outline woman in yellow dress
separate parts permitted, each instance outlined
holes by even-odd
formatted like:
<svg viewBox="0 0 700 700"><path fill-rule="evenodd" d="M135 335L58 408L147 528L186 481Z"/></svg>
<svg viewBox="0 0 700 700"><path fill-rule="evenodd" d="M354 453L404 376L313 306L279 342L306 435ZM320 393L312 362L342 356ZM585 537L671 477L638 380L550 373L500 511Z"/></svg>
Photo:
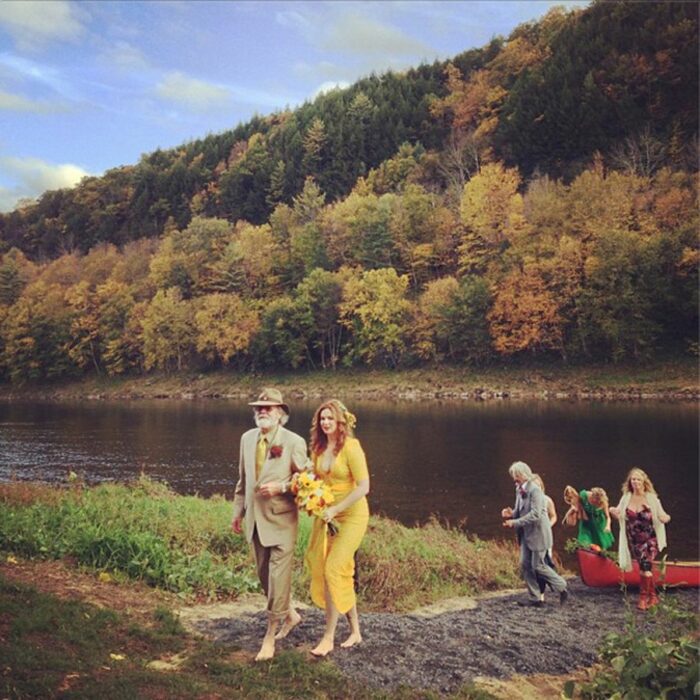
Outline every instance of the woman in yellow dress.
<svg viewBox="0 0 700 700"><path fill-rule="evenodd" d="M350 635L340 646L348 648L362 641L357 611L353 577L354 571L354 556L367 529L369 512L366 496L369 491L370 480L365 456L359 441L352 435L356 419L340 401L333 399L323 403L316 411L312 421L310 446L314 472L331 487L335 500L324 512L322 518L314 518L306 558L311 577L310 591L313 602L325 610L326 624L322 639L312 651L315 656L325 656L334 649L335 632L339 615L345 614L350 624ZM331 534L330 521L337 525L337 534Z"/></svg>

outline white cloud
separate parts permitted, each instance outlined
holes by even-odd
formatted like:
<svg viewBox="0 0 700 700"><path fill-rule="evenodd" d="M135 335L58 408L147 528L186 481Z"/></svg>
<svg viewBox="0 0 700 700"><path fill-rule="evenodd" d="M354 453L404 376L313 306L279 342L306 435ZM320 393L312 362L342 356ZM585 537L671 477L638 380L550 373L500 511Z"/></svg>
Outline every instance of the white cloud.
<svg viewBox="0 0 700 700"><path fill-rule="evenodd" d="M100 58L120 70L127 71L142 71L150 69L150 64L141 50L125 41L118 41L115 45L105 50L102 54Z"/></svg>
<svg viewBox="0 0 700 700"><path fill-rule="evenodd" d="M313 25L305 15L295 10L286 10L275 13L275 18L278 24L285 27L296 29L306 32L314 29Z"/></svg>
<svg viewBox="0 0 700 700"><path fill-rule="evenodd" d="M178 71L174 71L166 75L164 79L156 86L155 91L160 98L185 106L195 111L206 111L212 108L220 107L230 102L231 94L228 89L217 85L189 77Z"/></svg>
<svg viewBox="0 0 700 700"><path fill-rule="evenodd" d="M56 40L63 41L71 41L80 37L84 30L83 26L79 19L76 6L64 0L54 0L47 2L40 0L25 0L10 2L0 2L0 24L12 35L19 46L25 49L34 49L48 42Z"/></svg>
<svg viewBox="0 0 700 700"><path fill-rule="evenodd" d="M423 42L412 38L395 27L375 21L367 17L356 14L346 14L335 22L324 35L322 44L325 49L363 55L371 54L378 55L397 55L410 56L432 54L433 50Z"/></svg>
<svg viewBox="0 0 700 700"><path fill-rule="evenodd" d="M59 112L67 110L65 105L43 101L33 100L23 96L10 93L0 89L0 111L26 112L38 114L46 114Z"/></svg>
<svg viewBox="0 0 700 700"><path fill-rule="evenodd" d="M13 80L23 82L30 81L59 94L63 98L69 100L80 100L75 88L63 76L61 72L53 66L37 62L8 52L0 53L0 66Z"/></svg>
<svg viewBox="0 0 700 700"><path fill-rule="evenodd" d="M52 164L40 159L31 157L23 158L12 156L0 156L0 168L5 176L11 177L17 184L12 187L0 187L0 210L6 211L12 209L20 199L37 197L44 191L71 187L77 184L81 179L90 174L79 166L72 164Z"/></svg>

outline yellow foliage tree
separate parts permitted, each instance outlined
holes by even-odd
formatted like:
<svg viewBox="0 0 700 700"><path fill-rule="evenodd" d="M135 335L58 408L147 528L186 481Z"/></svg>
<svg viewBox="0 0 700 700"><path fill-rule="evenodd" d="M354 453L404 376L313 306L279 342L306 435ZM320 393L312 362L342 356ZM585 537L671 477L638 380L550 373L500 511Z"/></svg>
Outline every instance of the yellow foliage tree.
<svg viewBox="0 0 700 700"><path fill-rule="evenodd" d="M260 326L259 313L250 303L246 304L237 294L214 293L197 298L197 309L194 317L196 332L196 349L211 362L220 362L227 366L232 359L248 350L252 338Z"/></svg>
<svg viewBox="0 0 700 700"><path fill-rule="evenodd" d="M392 267L364 272L361 276L349 279L344 286L342 300L340 306L340 322L353 334L353 356L369 364L382 362L392 367L397 366L408 352L414 309L406 297L409 282L407 276L399 276Z"/></svg>
<svg viewBox="0 0 700 700"><path fill-rule="evenodd" d="M494 346L498 352L508 355L524 351L535 353L544 350L563 351L563 339L562 322L557 301L552 293L548 290L539 270L532 268L524 270L516 269L504 277L496 287L493 305L488 314L490 330Z"/></svg>
<svg viewBox="0 0 700 700"><path fill-rule="evenodd" d="M465 233L459 248L459 265L462 272L484 272L503 250L515 239L527 235L528 227L524 215L523 199L518 190L522 180L516 168L508 169L498 162L483 166L480 173L471 179L464 187L460 204L461 220L465 228Z"/></svg>
<svg viewBox="0 0 700 700"><path fill-rule="evenodd" d="M167 370L175 369L180 370L186 365L194 343L194 328L191 303L182 299L180 290L174 287L166 290L159 290L149 304L143 318L143 344L144 364L146 369L157 368Z"/></svg>

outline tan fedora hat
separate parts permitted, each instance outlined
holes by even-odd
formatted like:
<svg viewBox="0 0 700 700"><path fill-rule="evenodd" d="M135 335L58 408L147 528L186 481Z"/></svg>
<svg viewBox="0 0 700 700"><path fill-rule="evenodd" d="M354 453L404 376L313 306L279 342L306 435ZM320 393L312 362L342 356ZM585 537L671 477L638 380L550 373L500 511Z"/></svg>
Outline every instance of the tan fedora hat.
<svg viewBox="0 0 700 700"><path fill-rule="evenodd" d="M282 408L288 416L291 413L288 405L284 403L282 395L280 391L274 388L264 388L258 397L256 401L248 403L251 406L270 406L268 407L278 406Z"/></svg>

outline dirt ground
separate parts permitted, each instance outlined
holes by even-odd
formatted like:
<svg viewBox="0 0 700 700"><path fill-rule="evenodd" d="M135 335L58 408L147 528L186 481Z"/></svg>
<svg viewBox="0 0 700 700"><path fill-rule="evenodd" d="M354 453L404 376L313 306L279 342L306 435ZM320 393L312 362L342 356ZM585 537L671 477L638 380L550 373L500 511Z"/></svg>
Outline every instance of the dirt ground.
<svg viewBox="0 0 700 700"><path fill-rule="evenodd" d="M329 657L345 674L379 689L393 688L402 685L445 693L453 691L466 682L475 681L499 697L518 698L559 698L566 679L583 676L596 660L596 650L605 632L621 630L630 615L639 622L641 633L652 619L635 610L636 592L630 592L627 598L618 589L590 589L575 578L570 580L570 599L564 607L559 605L558 596L551 595L543 608L520 607L516 602L527 597L524 591L488 596L450 605L446 611L417 611L409 614L361 613L363 643L347 651L338 646ZM255 655L267 624L265 614L248 604L238 611L221 609L207 616L204 609L183 611L183 620L188 627L219 643ZM320 638L323 628L323 611L308 608L300 611L304 619L277 648L309 651ZM698 609L697 590L678 590L668 593L685 607ZM344 620L339 625L337 641L342 641L347 629Z"/></svg>
<svg viewBox="0 0 700 700"><path fill-rule="evenodd" d="M380 690L404 685L448 694L470 680L497 696L517 700L560 698L565 680L590 675L598 644L606 632L620 630L630 617L638 621L641 634L653 619L635 610L635 591L625 595L616 589L591 589L575 578L569 580L571 595L567 604L560 607L557 596L550 594L544 608L525 608L516 604L527 596L523 590L472 598L455 599L406 614L360 612L364 642L348 651L338 646L328 658L345 674ZM0 573L8 580L25 583L65 599L79 599L150 621L157 605L179 610L182 623L190 630L229 648L232 655L252 662L266 628L263 596L253 596L231 603L217 603L183 607L181 598L143 585L102 580L62 562L0 561ZM295 649L308 653L322 635L323 611L300 605L302 621L285 640L278 642L278 650ZM675 590L667 594L686 608L698 610L697 590ZM341 642L348 629L345 622L341 619L336 640Z"/></svg>

